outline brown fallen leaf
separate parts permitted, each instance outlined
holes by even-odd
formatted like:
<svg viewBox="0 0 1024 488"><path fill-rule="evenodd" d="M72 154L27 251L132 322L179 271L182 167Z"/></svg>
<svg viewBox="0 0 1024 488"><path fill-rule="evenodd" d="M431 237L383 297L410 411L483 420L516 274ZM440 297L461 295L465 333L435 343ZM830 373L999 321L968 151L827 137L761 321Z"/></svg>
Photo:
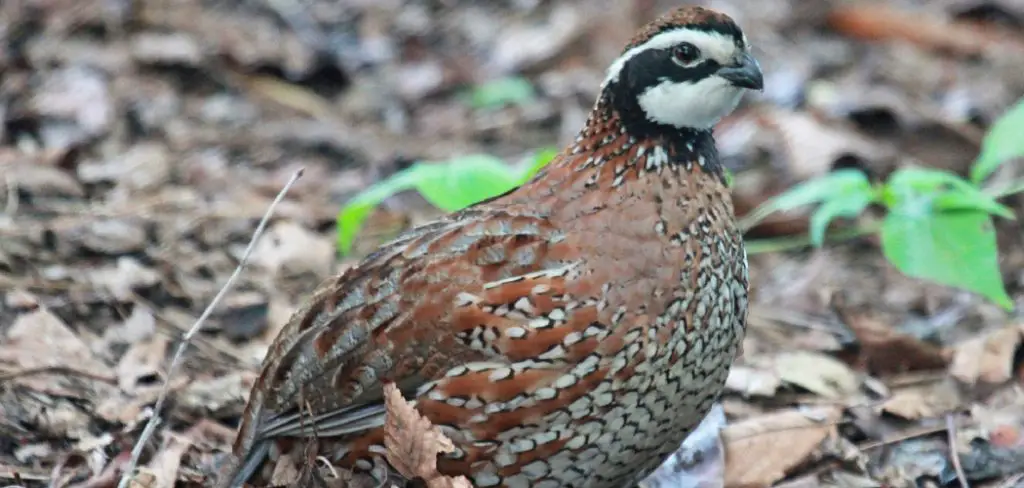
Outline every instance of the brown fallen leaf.
<svg viewBox="0 0 1024 488"><path fill-rule="evenodd" d="M12 383L24 385L38 392L61 396L77 396L86 394L81 388L91 390L90 395L104 396L111 393L112 385L102 384L115 376L113 370L94 355L88 344L58 317L42 307L19 316L7 330L5 337L0 337L0 371L10 370ZM69 380L71 376L96 380L84 383ZM39 372L39 374L23 374L19 372Z"/></svg>
<svg viewBox="0 0 1024 488"><path fill-rule="evenodd" d="M7 438L15 439L22 437L24 442L31 442L37 439L83 439L91 437L92 420L89 414L71 400L82 397L80 392L77 396L61 396L37 391L30 386L24 386L14 382L0 381L4 386L0 391L0 432Z"/></svg>
<svg viewBox="0 0 1024 488"><path fill-rule="evenodd" d="M140 386L140 382L145 379L162 379L162 365L166 357L166 352L169 339L165 336L154 336L150 339L134 343L122 356L116 367L119 387L124 391L130 393L135 393ZM148 388L152 386L148 384L144 386Z"/></svg>
<svg viewBox="0 0 1024 488"><path fill-rule="evenodd" d="M974 55L1003 50L1012 50L1019 53L1024 52L1024 40L1005 29L993 29L962 22L951 22L935 16L923 15L919 12L906 11L875 2L869 3L857 2L836 8L829 15L828 22L831 27L843 34L866 40L903 40L926 48L946 50L965 55Z"/></svg>
<svg viewBox="0 0 1024 488"><path fill-rule="evenodd" d="M387 461L402 475L408 479L421 478L426 481L428 488L473 488L468 479L462 476L453 478L440 474L437 470L437 454L451 452L454 448L452 442L435 426L418 412L413 405L404 399L401 393L393 383L387 383L384 388L387 411L385 426L385 442Z"/></svg>
<svg viewBox="0 0 1024 488"><path fill-rule="evenodd" d="M279 221L268 228L266 237L259 241L253 251L250 262L255 267L260 267L267 270L274 276L284 273L289 274L309 273L322 278L331 267L334 257L334 244L332 240L324 237L295 222Z"/></svg>
<svg viewBox="0 0 1024 488"><path fill-rule="evenodd" d="M943 413L955 410L962 402L960 390L952 379L945 377L938 381L895 389L879 408L880 411L908 420L917 420L927 418L940 418Z"/></svg>
<svg viewBox="0 0 1024 488"><path fill-rule="evenodd" d="M725 450L726 463L724 479L726 488L768 487L785 476L787 471L805 461L834 429L834 424L841 418L842 410L839 406L824 406L811 409L792 409L755 417L727 426L721 434Z"/></svg>
<svg viewBox="0 0 1024 488"><path fill-rule="evenodd" d="M861 382L857 375L844 363L824 354L810 351L795 351L779 354L775 359L775 372L782 382L793 384L820 396L831 399L840 399L855 393L859 387Z"/></svg>
<svg viewBox="0 0 1024 488"><path fill-rule="evenodd" d="M1024 339L1024 323L1001 329L980 337L973 338L958 345L954 349L953 358L949 368L950 374L959 381L969 385L973 385L979 382L990 385L998 385L1010 380L1013 376L1015 354Z"/></svg>
<svg viewBox="0 0 1024 488"><path fill-rule="evenodd" d="M867 161L878 161L890 157L892 151L856 131L853 127L834 121L829 121L811 112L776 109L764 109L759 114L762 125L777 135L789 160L787 167L790 178L800 181L821 176L831 171L834 163L844 156L849 155L860 157Z"/></svg>
<svg viewBox="0 0 1024 488"><path fill-rule="evenodd" d="M836 294L832 300L832 308L839 317L853 332L859 345L859 349L851 360L855 367L875 375L887 375L911 371L941 369L946 367L951 356L949 352L938 346L926 343L917 338L900 332L868 313L854 311L848 307L842 294Z"/></svg>
<svg viewBox="0 0 1024 488"><path fill-rule="evenodd" d="M300 479L301 475L297 465L289 457L281 456L274 465L271 475L270 482L271 486L300 486L295 482ZM308 466L312 472L315 466Z"/></svg>
<svg viewBox="0 0 1024 488"><path fill-rule="evenodd" d="M171 434L165 444L145 468L153 475L153 482L150 486L154 488L171 488L175 486L183 457L193 442L187 434L183 436Z"/></svg>
<svg viewBox="0 0 1024 488"><path fill-rule="evenodd" d="M85 189L74 175L62 168L63 159L70 165L79 155L73 148L47 150L36 153L29 153L13 149L5 148L0 150L0 175L5 175L0 181L7 189L8 185L35 196L48 196L81 197L85 195Z"/></svg>

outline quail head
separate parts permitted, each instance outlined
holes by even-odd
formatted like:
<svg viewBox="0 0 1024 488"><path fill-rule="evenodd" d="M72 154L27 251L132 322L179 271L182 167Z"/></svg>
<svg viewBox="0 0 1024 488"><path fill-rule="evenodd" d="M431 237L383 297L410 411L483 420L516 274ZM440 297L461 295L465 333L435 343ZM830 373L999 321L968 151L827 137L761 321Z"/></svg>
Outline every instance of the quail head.
<svg viewBox="0 0 1024 488"><path fill-rule="evenodd" d="M515 190L405 232L340 275L323 282L274 340L250 396L230 458L218 481L221 487L265 482L270 466L312 441L318 456L346 469L369 470L383 449L383 384L392 383L453 441L455 450L438 458L441 473L466 476L478 487L620 487L642 480L676 449L718 398L745 332L748 295L746 255L711 128L736 107L745 91L762 89L762 74L744 34L729 16L704 8L684 5L643 27L610 65L593 109L574 141L530 181Z"/></svg>

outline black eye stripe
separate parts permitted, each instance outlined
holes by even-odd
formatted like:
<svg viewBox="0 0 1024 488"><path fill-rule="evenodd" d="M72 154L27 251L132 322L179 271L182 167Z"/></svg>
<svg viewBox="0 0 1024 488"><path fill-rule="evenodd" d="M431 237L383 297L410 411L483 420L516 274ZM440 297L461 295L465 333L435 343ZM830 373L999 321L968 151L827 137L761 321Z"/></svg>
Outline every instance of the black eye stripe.
<svg viewBox="0 0 1024 488"><path fill-rule="evenodd" d="M620 100L638 96L650 88L666 82L695 82L712 77L722 65L713 58L705 57L690 63L680 63L673 58L673 46L665 48L647 50L639 53L624 64L616 84L617 96Z"/></svg>

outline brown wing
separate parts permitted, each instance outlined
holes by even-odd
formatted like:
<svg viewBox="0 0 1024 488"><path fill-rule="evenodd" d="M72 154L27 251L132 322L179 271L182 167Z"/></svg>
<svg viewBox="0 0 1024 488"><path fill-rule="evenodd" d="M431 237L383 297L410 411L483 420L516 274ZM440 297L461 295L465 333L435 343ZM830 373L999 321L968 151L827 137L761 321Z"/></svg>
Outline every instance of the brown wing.
<svg viewBox="0 0 1024 488"><path fill-rule="evenodd" d="M322 283L304 307L296 312L271 346L245 412L234 448L235 457L251 471L267 453L266 439L282 436L328 436L352 433L380 426L384 419L382 383L394 381L408 398L433 389L435 397L455 398L479 389L477 377L530 357L548 357L553 368L581 358L597 345L586 325L596 321L599 290L587 290L574 285L581 268L575 243L543 217L483 208L465 210L446 219L407 232L338 277ZM531 373L507 382L490 396L523 389L523 382L539 382L544 374ZM436 383L448 372L450 377L441 386Z"/></svg>

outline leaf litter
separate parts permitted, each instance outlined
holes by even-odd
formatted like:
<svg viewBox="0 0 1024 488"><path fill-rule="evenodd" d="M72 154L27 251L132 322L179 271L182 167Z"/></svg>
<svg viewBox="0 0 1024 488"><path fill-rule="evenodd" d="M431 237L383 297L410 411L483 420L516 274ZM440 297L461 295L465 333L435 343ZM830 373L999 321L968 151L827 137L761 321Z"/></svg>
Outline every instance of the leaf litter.
<svg viewBox="0 0 1024 488"><path fill-rule="evenodd" d="M558 146L572 139L608 63L636 27L670 5L666 2L509 2L484 8L477 2L266 2L266 6L215 1L141 2L14 1L0 2L0 71L0 338L0 479L5 485L98 487L116 484L147 421L159 419L139 458L132 486L200 486L227 449L260 362L275 333L315 284L352 263L334 254L335 213L355 192L414 163L482 153L516 162L539 147ZM913 486L922 478L943 485L1010 486L1024 467L1021 322L968 293L903 277L881 259L878 239L864 238L809 253L803 245L751 256L752 305L748 337L719 404L646 486ZM1020 67L1024 11L1012 2L821 2L815 6L789 0L745 3L706 2L736 15L759 52L771 90L746 102L716 129L723 155L736 176L735 201L740 216L794 183L840 168L858 167L877 180L910 163L966 173L985 128L1024 91ZM390 392L390 463L433 486L464 486L435 470L432 457L448 448L444 436L396 392ZM180 370L169 375L169 358L234 270L265 209L298 166L308 173L280 204L249 265L202 331L190 338ZM402 229L438 214L418 198L401 195L371 214L352 252L361 256ZM998 224L1003 276L1018 304L1024 287L1024 238L1015 224ZM277 480L291 486L358 486L352 476L327 466L316 452L303 451L312 470L278 473ZM533 83L529 95L506 107L468 107L464 93L505 79ZM789 238L807 232L807 214L793 211L758 225L747 236ZM168 402L152 411L166 381ZM963 474L955 473L950 452L957 453ZM857 228L858 221L841 221L833 227ZM1019 214L1024 201L1005 201ZM999 177L1020 173L1012 164Z"/></svg>

